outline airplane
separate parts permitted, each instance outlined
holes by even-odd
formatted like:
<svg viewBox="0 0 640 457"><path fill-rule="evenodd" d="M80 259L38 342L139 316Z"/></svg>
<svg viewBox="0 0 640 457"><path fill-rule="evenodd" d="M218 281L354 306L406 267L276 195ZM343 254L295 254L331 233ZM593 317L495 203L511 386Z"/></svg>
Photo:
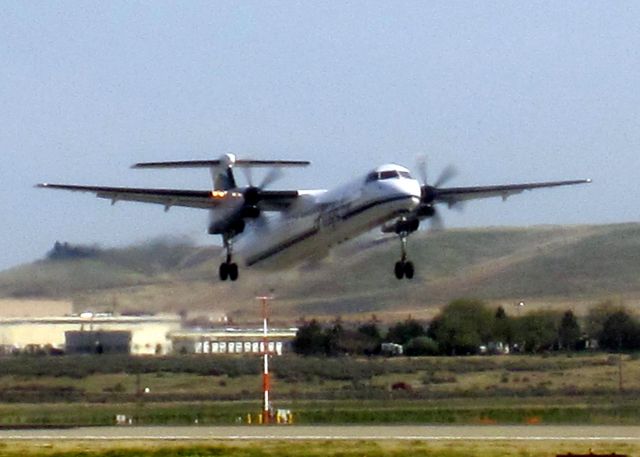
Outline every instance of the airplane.
<svg viewBox="0 0 640 457"><path fill-rule="evenodd" d="M136 163L132 169L210 168L213 184L211 190L186 190L88 186L42 183L36 187L92 193L111 202L130 201L164 205L165 211L175 206L203 209L210 211L208 234L222 236L225 258L219 266L218 275L222 281L239 279L239 265L249 268L283 269L299 263L323 258L335 246L378 227L386 234L392 234L400 239L400 258L394 265L393 273L397 279L413 279L415 272L414 264L408 259L407 238L418 229L423 220L431 219L435 226L442 226L441 218L436 205L445 204L450 208L470 200L497 197L504 199L527 190L590 183L590 179L469 187L443 187L444 182L452 178L455 173L453 168L447 167L433 185L428 184L425 161L421 163L421 182L414 178L406 167L391 163L380 166L350 182L331 190L266 190L280 176L283 168L310 166L309 161L277 160L250 160L237 158L234 154L225 154L217 160L200 160ZM269 169L261 184L252 184L251 169L265 167ZM238 186L234 172L236 168L245 170L248 185Z"/></svg>

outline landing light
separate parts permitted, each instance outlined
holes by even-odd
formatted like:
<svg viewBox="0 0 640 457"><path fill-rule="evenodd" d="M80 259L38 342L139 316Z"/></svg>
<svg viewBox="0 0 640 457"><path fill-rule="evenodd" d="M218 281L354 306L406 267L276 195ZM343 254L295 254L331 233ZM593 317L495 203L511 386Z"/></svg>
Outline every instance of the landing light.
<svg viewBox="0 0 640 457"><path fill-rule="evenodd" d="M210 194L211 198L216 199L222 199L227 197L231 197L236 198L242 197L242 193L238 192L230 192L226 191L213 190Z"/></svg>

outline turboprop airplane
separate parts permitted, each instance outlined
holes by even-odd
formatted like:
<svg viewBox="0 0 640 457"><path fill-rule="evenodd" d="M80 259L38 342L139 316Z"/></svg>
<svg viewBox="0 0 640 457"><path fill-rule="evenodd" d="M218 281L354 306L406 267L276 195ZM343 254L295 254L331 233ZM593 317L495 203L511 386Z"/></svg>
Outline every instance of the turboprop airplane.
<svg viewBox="0 0 640 457"><path fill-rule="evenodd" d="M39 184L37 187L94 193L97 197L110 200L114 204L119 201L131 201L164 205L165 212L174 206L204 209L210 212L208 234L221 235L226 255L219 268L219 277L222 281L239 279L239 264L244 267L272 269L281 269L305 261L317 260L328 254L331 248L377 227L384 233L398 235L401 248L400 257L393 267L397 279L414 278L414 264L408 260L407 237L417 230L424 219L431 219L436 226L441 226L441 219L436 205L443 204L451 207L470 200L494 197L506 198L526 190L589 183L590 179L471 187L442 187L454 174L453 168L446 168L433 185L428 184L425 163L421 168L421 182L414 178L408 169L396 164L382 165L351 182L331 190L266 190L268 186L276 180L284 167L303 167L311 164L305 161L259 160L242 160L231 154L226 154L217 160L139 163L132 166L136 169L171 168L210 168L214 187L209 190L186 190L85 186L58 184ZM250 170L258 167L270 168L261 185L253 185ZM248 185L238 186L234 172L235 168L245 169Z"/></svg>

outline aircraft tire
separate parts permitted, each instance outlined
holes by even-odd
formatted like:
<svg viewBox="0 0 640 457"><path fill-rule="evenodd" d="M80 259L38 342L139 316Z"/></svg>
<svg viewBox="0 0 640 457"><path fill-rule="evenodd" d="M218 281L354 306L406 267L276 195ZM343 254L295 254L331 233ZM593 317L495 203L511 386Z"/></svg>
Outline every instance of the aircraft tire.
<svg viewBox="0 0 640 457"><path fill-rule="evenodd" d="M404 262L398 261L400 262L396 262L394 269L394 273L396 278L400 280L403 278L405 273L404 268Z"/></svg>
<svg viewBox="0 0 640 457"><path fill-rule="evenodd" d="M228 269L228 274L229 278L232 282L237 280L239 275L237 263L230 263Z"/></svg>
<svg viewBox="0 0 640 457"><path fill-rule="evenodd" d="M229 272L229 267L227 263L222 263L219 268L219 277L221 281L226 281L229 276L230 270Z"/></svg>
<svg viewBox="0 0 640 457"><path fill-rule="evenodd" d="M412 279L414 276L415 271L414 266L412 262L406 262L404 265L404 274L407 279Z"/></svg>

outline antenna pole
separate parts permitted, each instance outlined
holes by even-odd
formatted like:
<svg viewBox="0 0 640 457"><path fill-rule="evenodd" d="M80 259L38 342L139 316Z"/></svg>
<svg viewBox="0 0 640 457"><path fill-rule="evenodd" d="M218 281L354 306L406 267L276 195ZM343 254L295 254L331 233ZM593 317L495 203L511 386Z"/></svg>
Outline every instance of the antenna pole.
<svg viewBox="0 0 640 457"><path fill-rule="evenodd" d="M269 398L270 386L269 359L268 336L268 301L272 299L272 297L266 296L261 296L256 298L261 301L262 305L263 329L263 341L262 345L263 359L263 372L262 376L263 392L263 399L262 424L269 424L270 420L270 402Z"/></svg>

